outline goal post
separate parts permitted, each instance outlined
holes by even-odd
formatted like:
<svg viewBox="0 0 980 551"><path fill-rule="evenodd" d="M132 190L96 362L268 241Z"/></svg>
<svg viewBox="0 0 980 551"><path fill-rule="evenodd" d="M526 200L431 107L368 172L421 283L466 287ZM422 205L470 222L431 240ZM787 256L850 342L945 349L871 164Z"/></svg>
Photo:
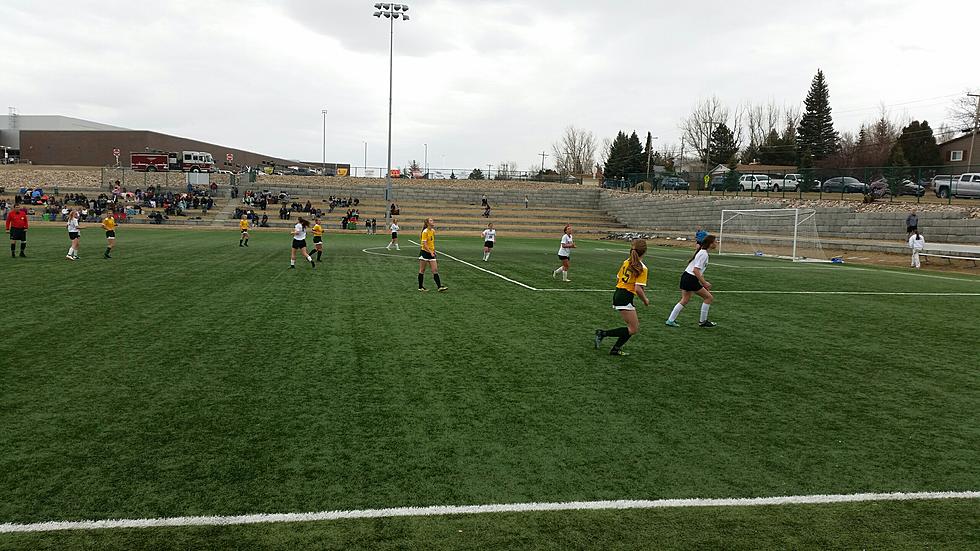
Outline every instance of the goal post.
<svg viewBox="0 0 980 551"><path fill-rule="evenodd" d="M722 210L718 239L718 253L728 255L741 255L788 259L799 262L825 262L829 261L823 251L816 225L816 211L812 209L788 208L790 209L730 209Z"/></svg>

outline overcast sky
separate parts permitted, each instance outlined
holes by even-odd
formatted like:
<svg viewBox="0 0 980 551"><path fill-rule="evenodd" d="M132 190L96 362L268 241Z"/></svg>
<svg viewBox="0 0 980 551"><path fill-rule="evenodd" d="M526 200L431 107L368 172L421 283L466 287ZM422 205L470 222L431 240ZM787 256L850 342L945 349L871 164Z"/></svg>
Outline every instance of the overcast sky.
<svg viewBox="0 0 980 551"><path fill-rule="evenodd" d="M512 160L522 169L536 163L569 124L592 131L601 140L622 130L659 135L662 143L679 143L679 124L700 97L716 94L728 105L770 101L790 105L800 104L818 67L827 75L837 130L853 130L876 115L882 101L896 115L943 122L953 97L979 85L975 28L980 6L975 0L719 1L671 2L548 0L476 1L423 0L410 2L410 22L395 21L393 166L422 160L426 143L430 167L468 168ZM385 166L388 86L388 22L371 17L374 2L343 0L170 0L155 3L103 0L1 0L4 58L0 81L0 97L23 114L62 114L135 129L148 129L289 158L320 161L323 135L321 109L327 109L326 160L363 165L364 142L369 142L368 166Z"/></svg>

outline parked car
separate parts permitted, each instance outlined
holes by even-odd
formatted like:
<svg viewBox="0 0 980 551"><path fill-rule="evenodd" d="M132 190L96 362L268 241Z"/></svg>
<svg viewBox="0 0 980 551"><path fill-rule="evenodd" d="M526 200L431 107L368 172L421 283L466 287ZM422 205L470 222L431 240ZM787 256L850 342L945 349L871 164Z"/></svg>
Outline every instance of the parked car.
<svg viewBox="0 0 980 551"><path fill-rule="evenodd" d="M768 175L760 174L744 174L739 179L739 187L744 191L748 191L752 190L757 191L769 191L771 188L771 179Z"/></svg>
<svg viewBox="0 0 980 551"><path fill-rule="evenodd" d="M735 191L738 187L738 181L729 181L725 174L718 174L711 177L708 186L708 191Z"/></svg>
<svg viewBox="0 0 980 551"><path fill-rule="evenodd" d="M801 174L787 174L784 176L771 179L772 190L777 192L782 191L796 191L802 183L804 179Z"/></svg>
<svg viewBox="0 0 980 551"><path fill-rule="evenodd" d="M664 190L686 190L690 189L690 184L682 178L673 176L669 176L662 179L660 183L660 188Z"/></svg>
<svg viewBox="0 0 980 551"><path fill-rule="evenodd" d="M885 197L893 195L892 190L887 178L880 178L869 184L869 194L877 198ZM921 185L915 183L909 179L902 179L897 195L910 195L919 197L923 196L925 192L925 188Z"/></svg>
<svg viewBox="0 0 980 551"><path fill-rule="evenodd" d="M980 197L980 173L965 173L958 177L953 177L949 180L936 180L939 178L947 178L944 176L937 176L934 180L935 192L937 196L941 198L956 197Z"/></svg>
<svg viewBox="0 0 980 551"><path fill-rule="evenodd" d="M821 193L859 193L866 194L869 190L869 186L852 177L836 177L825 180L821 186Z"/></svg>

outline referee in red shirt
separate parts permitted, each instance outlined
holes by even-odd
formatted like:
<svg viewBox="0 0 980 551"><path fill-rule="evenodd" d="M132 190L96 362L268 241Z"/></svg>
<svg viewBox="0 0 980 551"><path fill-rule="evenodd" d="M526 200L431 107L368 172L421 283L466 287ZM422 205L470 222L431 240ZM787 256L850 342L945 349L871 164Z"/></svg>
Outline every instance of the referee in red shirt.
<svg viewBox="0 0 980 551"><path fill-rule="evenodd" d="M22 207L20 210L14 210L9 213L5 222L5 228L9 232L11 256L16 257L15 251L16 249L16 241L20 241L20 257L26 257L25 253L27 237L28 222L27 209Z"/></svg>

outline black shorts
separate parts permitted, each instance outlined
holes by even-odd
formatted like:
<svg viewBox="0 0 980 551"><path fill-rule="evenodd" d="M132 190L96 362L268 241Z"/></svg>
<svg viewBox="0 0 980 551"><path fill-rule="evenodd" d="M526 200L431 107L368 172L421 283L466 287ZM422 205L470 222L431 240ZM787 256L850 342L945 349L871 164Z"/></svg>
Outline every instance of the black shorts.
<svg viewBox="0 0 980 551"><path fill-rule="evenodd" d="M570 257L566 256L558 255L559 260L562 261L568 261Z"/></svg>
<svg viewBox="0 0 980 551"><path fill-rule="evenodd" d="M77 239L80 237L80 232L68 232L69 238L70 239L72 240Z"/></svg>
<svg viewBox="0 0 980 551"><path fill-rule="evenodd" d="M314 236L313 239L314 244L317 244L322 243L322 237L320 236Z"/></svg>
<svg viewBox="0 0 980 551"><path fill-rule="evenodd" d="M393 240L398 238L398 233L396 232L391 232L391 239L393 239Z"/></svg>
<svg viewBox="0 0 980 551"><path fill-rule="evenodd" d="M242 235L247 235L248 231L247 229L242 229L241 232Z"/></svg>
<svg viewBox="0 0 980 551"><path fill-rule="evenodd" d="M494 246L494 241L485 241L484 246L486 248L492 249Z"/></svg>
<svg viewBox="0 0 980 551"><path fill-rule="evenodd" d="M703 287L697 277L685 271L682 273L679 286L682 291L696 292L702 289Z"/></svg>
<svg viewBox="0 0 980 551"><path fill-rule="evenodd" d="M19 241L26 242L27 229L25 228L10 228L10 241Z"/></svg>
<svg viewBox="0 0 980 551"><path fill-rule="evenodd" d="M113 230L108 230L105 232L106 238L115 238L115 231Z"/></svg>
<svg viewBox="0 0 980 551"><path fill-rule="evenodd" d="M907 233L912 233L916 231L917 231L917 225L913 225L911 226L907 226Z"/></svg>
<svg viewBox="0 0 980 551"><path fill-rule="evenodd" d="M307 244L305 239L299 240L297 239L293 239L292 244L292 249L296 249L297 250L302 249L307 247Z"/></svg>
<svg viewBox="0 0 980 551"><path fill-rule="evenodd" d="M435 255L423 249L420 252L419 259L428 261L436 259Z"/></svg>
<svg viewBox="0 0 980 551"><path fill-rule="evenodd" d="M622 307L628 307L633 305L634 293L622 288L617 288L614 293L613 300L613 306L617 308L628 309Z"/></svg>

